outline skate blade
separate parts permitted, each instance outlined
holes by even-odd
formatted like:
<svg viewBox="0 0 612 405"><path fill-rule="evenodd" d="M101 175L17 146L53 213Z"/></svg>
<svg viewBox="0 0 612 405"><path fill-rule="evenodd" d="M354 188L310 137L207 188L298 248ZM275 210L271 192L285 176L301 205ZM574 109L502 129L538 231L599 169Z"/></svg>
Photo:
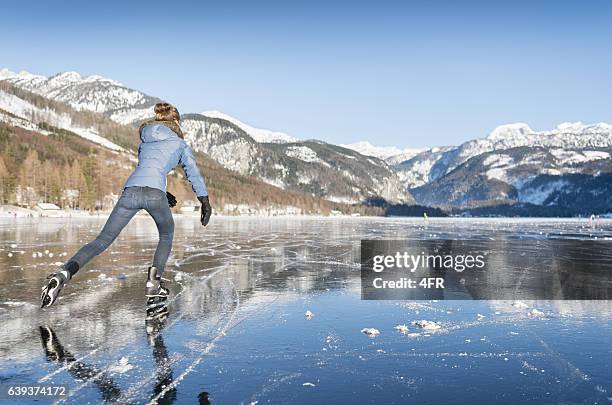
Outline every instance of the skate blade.
<svg viewBox="0 0 612 405"><path fill-rule="evenodd" d="M55 301L51 295L49 293L49 286L44 286L43 289L41 296L41 304L40 308L42 309L51 307Z"/></svg>
<svg viewBox="0 0 612 405"><path fill-rule="evenodd" d="M65 284L64 282L58 281L54 277L48 278L49 282L42 287L41 296L41 309L48 308L52 306L59 298L59 296Z"/></svg>

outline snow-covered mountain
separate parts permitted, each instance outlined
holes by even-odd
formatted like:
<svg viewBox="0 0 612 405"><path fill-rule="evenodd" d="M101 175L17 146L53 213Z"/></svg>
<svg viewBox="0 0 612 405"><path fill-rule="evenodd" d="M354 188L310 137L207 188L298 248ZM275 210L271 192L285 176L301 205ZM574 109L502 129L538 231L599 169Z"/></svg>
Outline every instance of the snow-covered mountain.
<svg viewBox="0 0 612 405"><path fill-rule="evenodd" d="M186 139L196 151L200 151L206 154L226 168L245 175L254 176L268 183L284 189L307 192L335 202L355 203L377 196L396 202L414 202L395 173L387 164L378 159L364 156L352 150L318 141L274 142L258 142L241 127L228 120L197 114L185 114L182 119L181 125Z"/></svg>
<svg viewBox="0 0 612 405"><path fill-rule="evenodd" d="M31 207L40 202L51 202L65 208L79 208L83 210L112 208L123 185L137 161L136 155L139 142L136 127L117 124L101 114L88 111L77 111L66 104L24 90L4 81L0 81L0 186L0 195L5 203ZM198 165L207 179L217 212L226 214L271 215L328 214L335 209L345 213L377 215L382 212L378 207L345 205L320 199L315 193L296 192L271 186L253 176L244 176L222 167L211 159L198 155ZM168 188L182 201L188 202L194 198L193 193L180 170L173 170L168 177ZM343 183L341 178L336 177L332 195L352 187ZM256 145L276 145L257 143L243 132L242 138ZM227 121L216 120L233 128L237 133L242 131ZM402 193L402 187L396 177L396 188ZM204 116L203 120L213 120Z"/></svg>
<svg viewBox="0 0 612 405"><path fill-rule="evenodd" d="M210 111L202 114L183 114L182 125L188 141L198 150L206 153L224 167L244 175L254 176L268 183L285 189L310 193L334 201L355 203L367 198L378 196L394 201L408 202L413 201L395 173L385 162L339 147L316 141L303 142L287 134L253 127L218 111ZM27 72L15 73L5 70L0 71L0 79L18 87L51 99L63 102L76 109L98 112L121 124L135 124L152 116L152 107L159 99L126 87L120 83L100 76L84 77L75 72L62 73L51 77L36 75Z"/></svg>
<svg viewBox="0 0 612 405"><path fill-rule="evenodd" d="M410 189L424 185L445 175L463 163L474 157L493 151L500 151L520 147L541 147L571 150L612 147L612 125L604 123L592 124L584 124L580 122L559 124L554 130L535 132L526 124L522 123L503 125L496 128L485 138L472 140L457 146L434 148L422 152L411 158L396 165L395 168L406 187Z"/></svg>
<svg viewBox="0 0 612 405"><path fill-rule="evenodd" d="M499 126L483 138L471 140L460 145L419 150L375 146L367 141L338 146L318 141L302 141L285 133L256 128L219 111L208 111L201 114L184 114L183 126L188 140L196 150L206 153L225 168L244 175L252 176L284 189L310 193L333 201L356 202L377 196L393 201L412 202L412 191L421 204L466 206L496 202L528 203L542 205L590 200L585 195L589 194L601 205L606 203L607 191L600 180L611 172L612 126L607 124L564 123L549 131L533 131L525 122ZM118 123L133 125L152 116L152 107L160 99L126 87L116 81L99 76L82 76L74 71L47 77L24 72L16 73L3 69L0 73L0 80L50 99L65 103L77 110L98 112ZM127 137L111 138L101 135L100 129L89 124L87 117L68 118L60 107L49 108L42 104L15 99L15 93L0 93L0 118L20 127L47 125L65 129L118 152L126 145ZM593 188L580 188L581 181Z"/></svg>
<svg viewBox="0 0 612 405"><path fill-rule="evenodd" d="M556 207L563 204L574 213L590 209L596 212L612 202L612 190L605 184L612 173L612 126L604 123L587 124L579 123L562 123L553 130L536 132L523 123L498 126L486 138L473 140L456 147L437 148L426 151L396 166L399 176L420 204L464 206L523 203Z"/></svg>
<svg viewBox="0 0 612 405"><path fill-rule="evenodd" d="M126 87L117 81L96 75L82 77L78 72L65 72L49 77L34 74L24 71L16 73L3 68L0 72L0 80L5 80L21 88L51 99L63 102L80 111L85 110L101 113L121 124L129 124L146 119L152 115L152 107L159 99L133 89Z"/></svg>
<svg viewBox="0 0 612 405"><path fill-rule="evenodd" d="M406 148L402 149L394 146L376 146L367 141L360 141L349 144L342 144L341 146L358 152L363 155L376 157L385 161L390 164L396 164L409 159L423 151L423 149Z"/></svg>
<svg viewBox="0 0 612 405"><path fill-rule="evenodd" d="M61 106L49 105L19 97L7 88L0 87L0 122L4 122L16 127L38 132L47 136L50 132L44 129L46 125L69 131L83 138L116 152L127 152L127 150L101 134L99 129L94 125L89 124L86 120L68 111L63 111Z"/></svg>
<svg viewBox="0 0 612 405"><path fill-rule="evenodd" d="M0 72L0 80L8 81L16 86L51 99L63 102L78 110L94 111L103 114L121 124L134 124L142 121L152 116L152 107L161 99L146 94L140 91L129 88L114 80L97 75L83 76L76 72L65 72L49 77L34 74L24 71L16 73L3 68ZM298 139L285 133L253 127L233 117L218 111L206 111L201 114L208 117L224 119L231 122L242 129L258 142L272 142L277 143L298 141Z"/></svg>
<svg viewBox="0 0 612 405"><path fill-rule="evenodd" d="M206 111L201 113L201 115L212 118L217 118L229 121L251 136L255 141L263 143L283 143L300 141L299 139L285 133L264 129L256 128L244 123L233 117L218 111Z"/></svg>
<svg viewBox="0 0 612 405"><path fill-rule="evenodd" d="M481 204L489 205L493 202L509 202L528 203L538 205L555 205L571 185L578 185L583 182L583 193L590 194L592 199L607 195L612 199L612 194L592 180L612 171L611 148L573 149L538 147L519 147L493 152L488 152L474 157L463 163L447 174L420 187L413 188L412 192L420 203L434 205L450 205L467 206ZM588 182L599 185L597 189L591 189L586 186ZM574 192L580 187L575 187Z"/></svg>

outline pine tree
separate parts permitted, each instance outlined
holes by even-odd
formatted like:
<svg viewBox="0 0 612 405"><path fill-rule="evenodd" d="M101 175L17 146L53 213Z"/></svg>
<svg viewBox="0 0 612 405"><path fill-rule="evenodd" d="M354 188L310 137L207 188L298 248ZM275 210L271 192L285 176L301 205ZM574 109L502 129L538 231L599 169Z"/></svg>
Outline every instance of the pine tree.
<svg viewBox="0 0 612 405"><path fill-rule="evenodd" d="M85 161L82 171L85 182L84 193L82 200L85 209L91 210L96 208L96 202L98 199L98 168L95 154L91 153Z"/></svg>
<svg viewBox="0 0 612 405"><path fill-rule="evenodd" d="M80 162L78 159L74 159L72 163L69 167L67 179L67 186L65 189L77 190L79 194L77 200L71 204L71 208L84 208L84 204L82 201L82 196L86 189L85 182Z"/></svg>
<svg viewBox="0 0 612 405"><path fill-rule="evenodd" d="M22 163L19 174L19 183L22 187L24 199L22 203L29 205L33 205L38 203L38 196L41 190L42 177L41 173L42 167L40 160L39 160L37 151L30 149L27 154L26 157ZM30 192L32 189L33 193Z"/></svg>
<svg viewBox="0 0 612 405"><path fill-rule="evenodd" d="M0 203L7 203L9 200L9 194L11 190L10 175L8 170L4 162L4 160L0 155Z"/></svg>

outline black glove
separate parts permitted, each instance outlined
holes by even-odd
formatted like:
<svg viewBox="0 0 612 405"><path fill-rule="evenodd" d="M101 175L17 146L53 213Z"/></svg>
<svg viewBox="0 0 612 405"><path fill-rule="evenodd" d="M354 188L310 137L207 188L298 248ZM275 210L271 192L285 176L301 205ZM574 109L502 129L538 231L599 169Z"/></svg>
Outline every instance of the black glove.
<svg viewBox="0 0 612 405"><path fill-rule="evenodd" d="M166 194L169 206L171 208L175 207L177 203L177 201L174 195L169 192L166 192Z"/></svg>
<svg viewBox="0 0 612 405"><path fill-rule="evenodd" d="M201 222L203 226L207 225L210 219L212 212L212 208L209 202L209 197L207 196L197 196L198 200L202 203L201 210Z"/></svg>

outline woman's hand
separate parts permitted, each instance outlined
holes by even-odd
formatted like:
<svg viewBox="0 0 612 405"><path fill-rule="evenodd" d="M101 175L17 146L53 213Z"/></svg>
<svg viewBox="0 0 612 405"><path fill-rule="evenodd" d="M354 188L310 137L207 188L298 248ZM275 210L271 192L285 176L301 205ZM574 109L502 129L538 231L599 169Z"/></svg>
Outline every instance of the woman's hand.
<svg viewBox="0 0 612 405"><path fill-rule="evenodd" d="M174 195L169 192L166 192L166 194L169 206L171 208L175 207L177 203L177 201Z"/></svg>
<svg viewBox="0 0 612 405"><path fill-rule="evenodd" d="M203 226L207 225L210 219L212 212L212 208L209 202L209 197L207 196L198 196L198 200L202 203L201 210L201 222Z"/></svg>

